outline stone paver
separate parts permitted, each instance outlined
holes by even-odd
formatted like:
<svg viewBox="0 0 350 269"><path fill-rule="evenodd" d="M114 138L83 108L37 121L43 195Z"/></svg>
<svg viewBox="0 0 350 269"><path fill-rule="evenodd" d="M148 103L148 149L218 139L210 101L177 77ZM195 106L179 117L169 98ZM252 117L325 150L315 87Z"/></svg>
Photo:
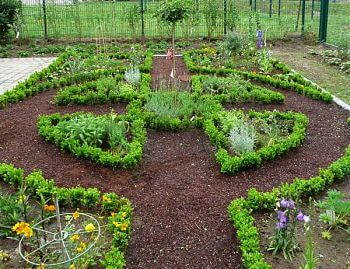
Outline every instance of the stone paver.
<svg viewBox="0 0 350 269"><path fill-rule="evenodd" d="M24 80L28 78L33 72L39 71L48 66L56 59L51 57L49 58L0 58L0 95L6 91L11 89L16 86L19 82Z"/></svg>

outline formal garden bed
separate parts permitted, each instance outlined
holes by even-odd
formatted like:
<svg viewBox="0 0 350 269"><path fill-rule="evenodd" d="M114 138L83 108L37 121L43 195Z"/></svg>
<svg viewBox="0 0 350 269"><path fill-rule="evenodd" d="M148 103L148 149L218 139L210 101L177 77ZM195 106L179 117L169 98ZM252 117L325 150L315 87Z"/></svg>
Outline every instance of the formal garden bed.
<svg viewBox="0 0 350 269"><path fill-rule="evenodd" d="M170 50L162 44L118 46L102 43L52 49L59 57L47 68L34 74L0 97L0 188L0 261L7 267L60 268L306 268L344 268L350 260L348 256L349 212L348 182L350 173L350 112L334 103L332 95L270 55L259 33L256 41L255 31L246 38L235 32L228 34L224 41L197 46L186 43L182 45L182 55L176 55L174 42ZM174 41L176 20L163 10L161 20L170 22ZM346 196L334 191L326 192L335 186L344 192ZM337 257L332 250L342 248ZM328 248L321 251L323 244Z"/></svg>

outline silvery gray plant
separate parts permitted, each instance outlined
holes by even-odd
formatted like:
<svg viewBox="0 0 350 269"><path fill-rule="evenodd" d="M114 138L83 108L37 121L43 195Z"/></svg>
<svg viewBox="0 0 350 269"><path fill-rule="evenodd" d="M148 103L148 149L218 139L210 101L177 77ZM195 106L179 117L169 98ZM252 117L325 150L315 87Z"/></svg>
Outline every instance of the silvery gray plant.
<svg viewBox="0 0 350 269"><path fill-rule="evenodd" d="M231 127L229 138L232 149L237 153L240 154L253 151L256 137L256 131L254 126L250 123L241 118L239 118L232 128Z"/></svg>
<svg viewBox="0 0 350 269"><path fill-rule="evenodd" d="M125 78L126 82L127 82L133 85L139 85L141 78L141 73L139 69L139 68L132 66L130 68L125 71Z"/></svg>

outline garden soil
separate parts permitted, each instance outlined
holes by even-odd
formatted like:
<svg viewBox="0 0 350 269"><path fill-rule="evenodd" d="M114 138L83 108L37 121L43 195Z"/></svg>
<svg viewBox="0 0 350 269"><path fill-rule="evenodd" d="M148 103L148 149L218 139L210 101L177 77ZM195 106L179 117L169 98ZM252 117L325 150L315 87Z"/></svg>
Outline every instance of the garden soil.
<svg viewBox="0 0 350 269"><path fill-rule="evenodd" d="M259 105L230 106L230 110L240 107L246 109L292 111L305 113L310 119L307 136L302 146L256 169L247 170L231 176L222 174L215 160L215 150L202 130L194 128L179 132L169 132L148 130L148 137L141 164L131 171L102 167L88 160L75 158L70 153L61 151L57 146L47 143L38 135L37 124L37 117L42 114L61 113L71 113L77 111L90 111L97 114L109 113L112 108L119 113L125 112L126 104L110 105L57 107L51 103L56 91L52 90L37 95L0 111L0 162L7 162L23 168L28 173L34 169L41 169L46 178L53 178L58 186L70 187L75 186L96 187L106 192L114 192L126 196L132 201L134 208L133 233L126 255L128 269L173 268L243 268L237 240L233 227L227 216L227 207L233 199L246 195L248 189L254 187L262 191L268 191L284 182L290 182L296 177L307 178L318 174L319 168L327 166L344 154L345 147L350 144L350 131L345 122L350 113L333 104L326 104L289 91L281 91L286 97L285 105ZM158 65L152 73L154 77L163 73Z"/></svg>

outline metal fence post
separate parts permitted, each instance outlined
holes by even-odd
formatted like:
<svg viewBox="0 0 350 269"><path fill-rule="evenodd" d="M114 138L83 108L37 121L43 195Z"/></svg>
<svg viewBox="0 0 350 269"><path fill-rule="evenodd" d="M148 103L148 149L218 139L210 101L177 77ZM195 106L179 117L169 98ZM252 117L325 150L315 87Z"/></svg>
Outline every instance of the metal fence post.
<svg viewBox="0 0 350 269"><path fill-rule="evenodd" d="M45 39L48 39L48 35L47 22L47 15L46 0L43 0L43 17L44 31L44 35Z"/></svg>
<svg viewBox="0 0 350 269"><path fill-rule="evenodd" d="M329 7L329 0L321 0L320 18L319 35L319 41L322 43L326 42L327 38L328 19Z"/></svg>
<svg viewBox="0 0 350 269"><path fill-rule="evenodd" d="M145 38L145 32L144 17L144 0L140 0L141 10L141 37L143 41Z"/></svg>
<svg viewBox="0 0 350 269"><path fill-rule="evenodd" d="M227 33L227 0L224 0L224 35L228 34Z"/></svg>
<svg viewBox="0 0 350 269"><path fill-rule="evenodd" d="M301 32L301 36L304 37L305 29L305 17L306 13L305 15L306 11L306 0L302 0L302 23Z"/></svg>
<svg viewBox="0 0 350 269"><path fill-rule="evenodd" d="M278 17L282 16L281 15L281 0L279 0L278 3Z"/></svg>

